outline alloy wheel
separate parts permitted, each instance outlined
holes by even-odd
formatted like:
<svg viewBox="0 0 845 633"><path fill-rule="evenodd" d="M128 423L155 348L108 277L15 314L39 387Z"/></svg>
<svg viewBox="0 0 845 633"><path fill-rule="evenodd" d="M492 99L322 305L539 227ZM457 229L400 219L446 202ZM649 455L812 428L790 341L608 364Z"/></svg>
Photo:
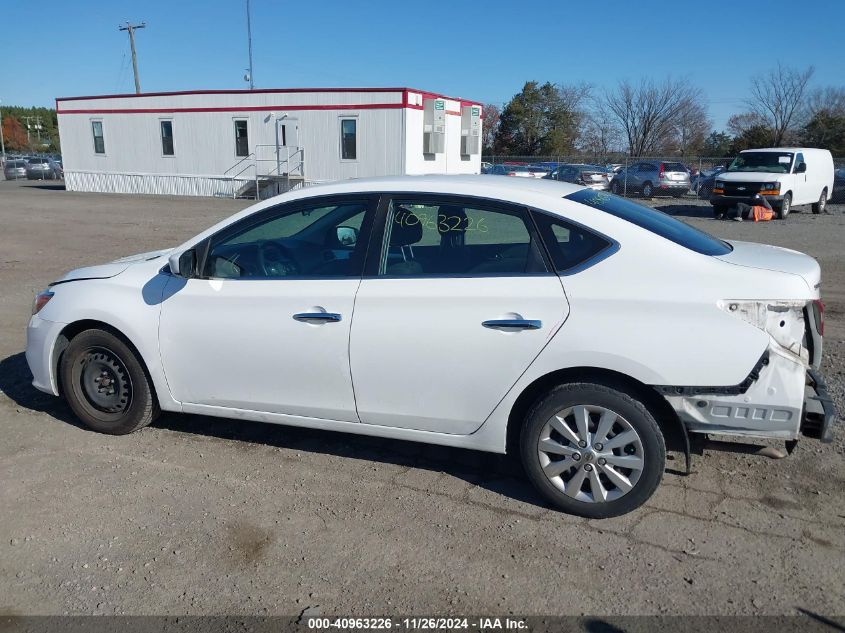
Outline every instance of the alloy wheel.
<svg viewBox="0 0 845 633"><path fill-rule="evenodd" d="M621 415L604 407L593 405L576 405L556 413L547 421L540 434L537 448L541 468L551 483L566 495L578 501L596 503L613 501L633 490L643 472L645 462L642 441L634 427Z"/></svg>

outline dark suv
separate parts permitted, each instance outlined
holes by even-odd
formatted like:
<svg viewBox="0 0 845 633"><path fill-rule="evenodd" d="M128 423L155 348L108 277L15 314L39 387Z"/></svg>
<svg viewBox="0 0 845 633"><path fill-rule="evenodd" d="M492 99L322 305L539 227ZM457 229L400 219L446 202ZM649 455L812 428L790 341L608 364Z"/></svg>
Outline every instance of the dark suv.
<svg viewBox="0 0 845 633"><path fill-rule="evenodd" d="M676 197L680 197L690 191L690 172L679 162L642 161L630 165L617 173L611 182L610 188L613 193L620 195L624 194L639 193L645 198L649 198L655 195L670 195Z"/></svg>

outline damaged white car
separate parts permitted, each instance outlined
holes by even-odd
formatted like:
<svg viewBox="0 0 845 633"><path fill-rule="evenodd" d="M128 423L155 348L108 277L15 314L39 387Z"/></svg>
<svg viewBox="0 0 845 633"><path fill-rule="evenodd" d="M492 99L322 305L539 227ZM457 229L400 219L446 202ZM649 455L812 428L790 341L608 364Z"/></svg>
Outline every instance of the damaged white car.
<svg viewBox="0 0 845 633"><path fill-rule="evenodd" d="M824 329L818 263L806 255L775 247L716 239L662 213L607 193L555 181L466 177L409 177L352 181L312 187L264 201L212 227L175 249L70 272L37 296L28 330L27 358L37 388L64 398L87 427L120 435L150 424L161 410L325 429L504 453L517 452L533 485L555 507L587 517L615 516L641 506L659 485L665 466L665 438L701 433L794 441L802 434L829 441L834 412L818 374Z"/></svg>

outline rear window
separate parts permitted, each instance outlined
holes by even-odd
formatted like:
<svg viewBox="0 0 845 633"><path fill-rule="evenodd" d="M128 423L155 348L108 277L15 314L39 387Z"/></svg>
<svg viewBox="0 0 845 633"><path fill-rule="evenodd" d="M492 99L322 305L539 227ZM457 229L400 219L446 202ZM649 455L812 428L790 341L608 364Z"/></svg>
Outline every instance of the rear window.
<svg viewBox="0 0 845 633"><path fill-rule="evenodd" d="M679 163L664 163L664 170L668 172L685 172L687 171L683 164Z"/></svg>
<svg viewBox="0 0 845 633"><path fill-rule="evenodd" d="M564 197L570 200L581 203L620 218L696 252L706 255L725 255L733 250L727 243L674 218L664 213L615 195L590 189L583 189Z"/></svg>

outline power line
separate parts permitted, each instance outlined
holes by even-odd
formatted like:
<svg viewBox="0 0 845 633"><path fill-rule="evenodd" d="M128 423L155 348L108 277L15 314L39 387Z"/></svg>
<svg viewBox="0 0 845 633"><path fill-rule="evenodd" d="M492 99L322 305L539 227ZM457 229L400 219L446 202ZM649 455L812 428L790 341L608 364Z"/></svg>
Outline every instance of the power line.
<svg viewBox="0 0 845 633"><path fill-rule="evenodd" d="M138 25L132 25L127 21L125 27L119 27L119 31L127 31L129 35L133 68L136 94L141 92L138 71L134 34L135 30L145 28L146 24L142 23Z"/></svg>

